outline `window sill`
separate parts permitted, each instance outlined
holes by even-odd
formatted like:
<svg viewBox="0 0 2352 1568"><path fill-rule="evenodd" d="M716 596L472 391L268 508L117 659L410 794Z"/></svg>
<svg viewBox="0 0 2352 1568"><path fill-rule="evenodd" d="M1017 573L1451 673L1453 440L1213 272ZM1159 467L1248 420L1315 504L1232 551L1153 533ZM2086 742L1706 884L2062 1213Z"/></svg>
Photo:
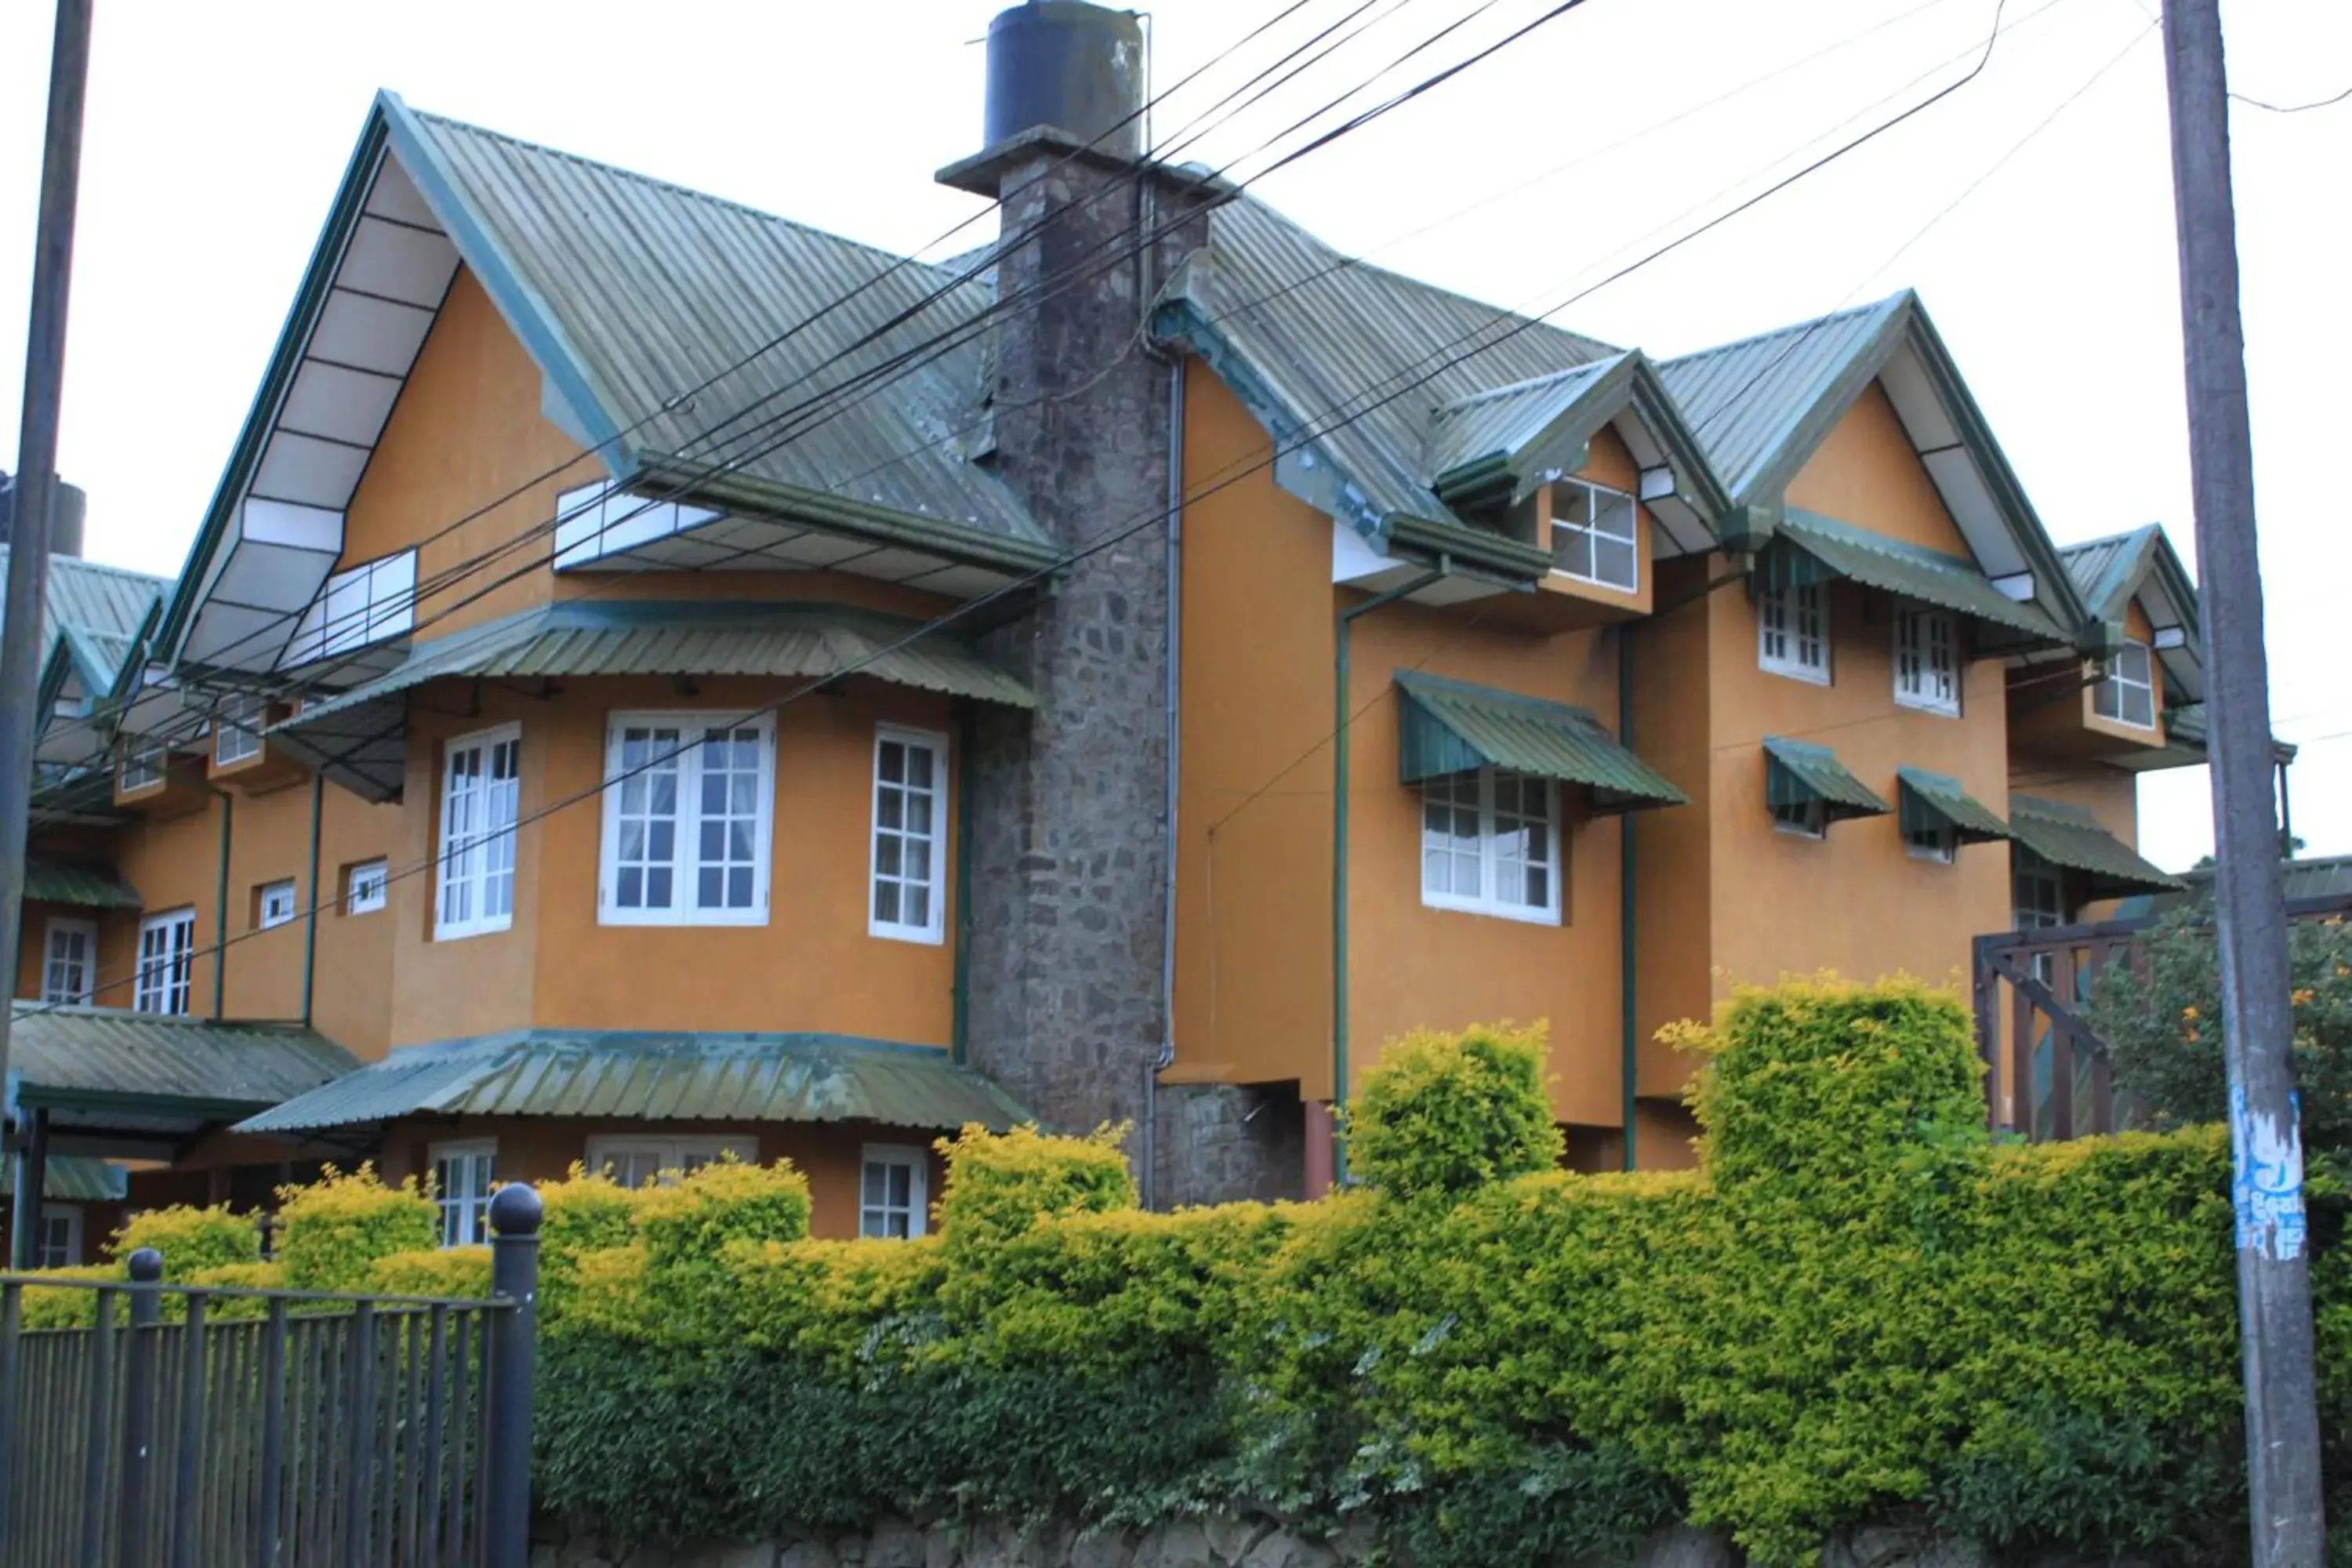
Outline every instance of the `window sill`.
<svg viewBox="0 0 2352 1568"><path fill-rule="evenodd" d="M1562 922L1558 910L1543 910L1434 898L1425 893L1422 897L1423 907L1442 911L1508 921L1517 923L1559 927Z"/></svg>
<svg viewBox="0 0 2352 1568"><path fill-rule="evenodd" d="M600 909L597 924L609 927L717 929L765 927L771 922L768 910L736 911L644 911Z"/></svg>
<svg viewBox="0 0 2352 1568"><path fill-rule="evenodd" d="M893 925L869 921L868 935L874 938L921 945L940 946L944 944L945 930Z"/></svg>
<svg viewBox="0 0 2352 1568"><path fill-rule="evenodd" d="M1759 659L1758 669L1764 673L1823 688L1829 687L1832 683L1830 672L1826 669Z"/></svg>
<svg viewBox="0 0 2352 1568"><path fill-rule="evenodd" d="M493 922L479 922L451 926L436 925L433 940L437 943L505 932L512 929L511 916Z"/></svg>
<svg viewBox="0 0 2352 1568"><path fill-rule="evenodd" d="M1898 693L1895 699L1895 706L1902 710L1938 717L1956 719L1961 717L1961 710L1957 703L1947 704L1925 699L1906 697Z"/></svg>
<svg viewBox="0 0 2352 1568"><path fill-rule="evenodd" d="M1587 586L1632 597L1638 596L1640 591L1638 580L1633 584L1623 584L1602 579L1553 566L1550 575Z"/></svg>

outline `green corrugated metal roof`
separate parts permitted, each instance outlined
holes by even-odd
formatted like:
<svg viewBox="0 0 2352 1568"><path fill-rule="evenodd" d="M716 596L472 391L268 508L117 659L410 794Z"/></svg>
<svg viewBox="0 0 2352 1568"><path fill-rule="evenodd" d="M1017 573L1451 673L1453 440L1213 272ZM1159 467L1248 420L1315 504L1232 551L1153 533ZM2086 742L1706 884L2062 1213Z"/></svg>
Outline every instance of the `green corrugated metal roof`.
<svg viewBox="0 0 2352 1568"><path fill-rule="evenodd" d="M891 646L920 629L917 622L841 605L704 602L676 604L568 602L536 609L420 645L391 673L305 709L271 731L300 731L320 720L440 677L534 679L544 677L679 675L820 678L849 670L887 682L1021 707L1034 706L1034 693L964 644L940 633L922 637L902 647Z"/></svg>
<svg viewBox="0 0 2352 1568"><path fill-rule="evenodd" d="M1898 768L1899 821L1905 834L1930 827L1950 826L1963 844L2012 837L2011 826L1967 793L1959 781L1949 776L1911 767Z"/></svg>
<svg viewBox="0 0 2352 1568"><path fill-rule="evenodd" d="M992 286L737 204L407 107L388 92L381 101L394 147L467 260L503 305L510 294L537 310L543 342L566 350L582 382L615 427L644 420L625 439L627 452L741 463L738 481L775 486L778 499L827 497L1039 546L1051 543L1007 484L970 459L953 435L980 416L991 373L984 336L894 373L881 395L836 397L828 416L764 454L701 438L717 409L786 409L876 374L880 367L993 305ZM749 362L681 404L677 395L740 359Z"/></svg>
<svg viewBox="0 0 2352 1568"><path fill-rule="evenodd" d="M2186 884L2152 865L2099 825L2091 812L2079 805L2014 794L2010 797L2010 827L2017 843L2055 866L2089 874L2092 898L2098 899L2152 889L2178 889Z"/></svg>
<svg viewBox="0 0 2352 1568"><path fill-rule="evenodd" d="M1825 573L2043 639L2063 642L2066 637L2041 606L2008 598L1970 561L1873 533L1814 513L1790 509L1757 565L1759 582L1769 587L1816 581Z"/></svg>
<svg viewBox="0 0 2352 1568"><path fill-rule="evenodd" d="M1762 744L1768 759L1768 804L1776 806L1822 802L1830 819L1889 813L1890 805L1843 765L1828 747L1768 735Z"/></svg>
<svg viewBox="0 0 2352 1568"><path fill-rule="evenodd" d="M41 901L98 909L143 909L142 895L114 868L97 861L37 851L27 855L23 896L26 901Z"/></svg>
<svg viewBox="0 0 2352 1568"><path fill-rule="evenodd" d="M12 1090L19 1103L63 1109L136 1105L142 1113L221 1116L240 1109L270 1106L330 1081L358 1065L346 1050L315 1032L290 1026L209 1022L184 1016L142 1014L112 1008L49 1006L19 1001L13 1033Z"/></svg>
<svg viewBox="0 0 2352 1568"><path fill-rule="evenodd" d="M1596 813L1686 803L1686 796L1615 740L1592 714L1580 708L1401 668L1394 677L1400 695L1400 779L1404 784L1491 765L1584 785L1591 790Z"/></svg>
<svg viewBox="0 0 2352 1568"><path fill-rule="evenodd" d="M1533 380L1476 393L1439 406L1431 417L1423 468L1439 495L1449 499L1467 481L1464 470L1488 467L1506 469L1517 456L1559 424L1628 356L1619 354Z"/></svg>
<svg viewBox="0 0 2352 1568"><path fill-rule="evenodd" d="M943 1049L814 1034L751 1035L547 1030L394 1050L387 1058L247 1120L240 1131L289 1132L383 1122L415 1114L787 1121L868 1121L914 1129L952 1129L974 1121L1000 1130L1032 1118L1020 1103L979 1073L956 1065Z"/></svg>
<svg viewBox="0 0 2352 1568"><path fill-rule="evenodd" d="M100 1157L50 1153L45 1161L43 1196L51 1202L120 1202L127 1194L127 1172ZM16 1159L0 1161L0 1195L13 1195L15 1190Z"/></svg>
<svg viewBox="0 0 2352 1568"><path fill-rule="evenodd" d="M2139 575L2139 570L2162 531L2155 524L2134 531L2060 547L2059 553L2092 614L2106 619L2121 621Z"/></svg>

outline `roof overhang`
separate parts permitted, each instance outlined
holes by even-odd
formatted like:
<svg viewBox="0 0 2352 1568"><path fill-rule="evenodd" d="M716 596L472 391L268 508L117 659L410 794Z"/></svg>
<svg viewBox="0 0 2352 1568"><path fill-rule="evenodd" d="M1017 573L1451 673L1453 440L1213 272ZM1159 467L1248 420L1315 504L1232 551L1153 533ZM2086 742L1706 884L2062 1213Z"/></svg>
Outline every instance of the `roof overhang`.
<svg viewBox="0 0 2352 1568"><path fill-rule="evenodd" d="M1489 767L1504 768L1588 789L1596 816L1688 802L1686 795L1616 740L1592 713L1574 706L1402 668L1393 677L1400 700L1399 780L1404 785Z"/></svg>

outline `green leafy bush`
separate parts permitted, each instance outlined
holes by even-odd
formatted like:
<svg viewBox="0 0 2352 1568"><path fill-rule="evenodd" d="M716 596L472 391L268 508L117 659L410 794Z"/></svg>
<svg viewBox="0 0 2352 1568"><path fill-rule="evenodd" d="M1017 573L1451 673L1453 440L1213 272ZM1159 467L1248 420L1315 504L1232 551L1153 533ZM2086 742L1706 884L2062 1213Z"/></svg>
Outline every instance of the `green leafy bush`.
<svg viewBox="0 0 2352 1568"><path fill-rule="evenodd" d="M1133 1208L1138 1201L1135 1184L1121 1148L1127 1129L1108 1126L1085 1138L1051 1137L1025 1125L998 1135L974 1124L940 1145L949 1163L949 1179L939 1214L942 1226L959 1246L988 1245L1022 1233L1046 1219L1075 1214Z"/></svg>
<svg viewBox="0 0 2352 1568"><path fill-rule="evenodd" d="M634 1198L634 1225L652 1268L660 1270L702 1267L715 1261L729 1242L794 1241L806 1236L811 1208L807 1179L786 1161L767 1167L725 1159L703 1166L669 1185L644 1189ZM571 1220L588 1225L578 1199L567 1199Z"/></svg>
<svg viewBox="0 0 2352 1568"><path fill-rule="evenodd" d="M1559 1163L1563 1139L1555 1123L1544 1073L1547 1031L1539 1026L1526 1030L1474 1026L1459 1034L1418 1031L1387 1046L1347 1114L1349 1154L1356 1176L1401 1197L1456 1194L1490 1183L1552 1168Z"/></svg>
<svg viewBox="0 0 2352 1568"><path fill-rule="evenodd" d="M2142 940L2146 965L2108 964L2091 987L2088 1012L2091 1025L2110 1046L2117 1086L2129 1093L2148 1122L2160 1128L2223 1120L2226 1103L2218 956L2210 904L2201 901L2172 913ZM2352 925L2340 919L2294 922L2289 929L2289 955L2296 1069L2305 1141L2310 1149L2352 1153Z"/></svg>
<svg viewBox="0 0 2352 1568"><path fill-rule="evenodd" d="M211 1268L259 1262L259 1234L253 1216L235 1214L225 1205L206 1208L175 1205L138 1215L115 1234L108 1247L108 1257L117 1263L126 1263L131 1254L143 1247L157 1249L163 1261L163 1279L181 1284Z"/></svg>
<svg viewBox="0 0 2352 1568"><path fill-rule="evenodd" d="M318 1184L280 1189L279 1237L276 1252L288 1289L347 1292L367 1289L376 1261L398 1253L433 1249L438 1238L438 1207L413 1179L393 1187L378 1181L371 1166L346 1174L330 1166Z"/></svg>
<svg viewBox="0 0 2352 1568"><path fill-rule="evenodd" d="M482 1300L491 1294L491 1249L487 1246L470 1246L427 1252L404 1252L375 1259L371 1268L367 1289L394 1295Z"/></svg>

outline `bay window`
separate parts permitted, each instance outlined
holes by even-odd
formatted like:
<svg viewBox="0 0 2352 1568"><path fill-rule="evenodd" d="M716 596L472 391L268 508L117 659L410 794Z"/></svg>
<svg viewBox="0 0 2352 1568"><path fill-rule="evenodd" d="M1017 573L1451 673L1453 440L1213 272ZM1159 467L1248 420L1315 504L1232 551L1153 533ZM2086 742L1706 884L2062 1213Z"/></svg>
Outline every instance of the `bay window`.
<svg viewBox="0 0 2352 1568"><path fill-rule="evenodd" d="M446 746L436 868L436 939L449 939L509 929L512 920L520 778L520 728L511 725L454 739Z"/></svg>
<svg viewBox="0 0 2352 1568"><path fill-rule="evenodd" d="M599 919L606 924L764 924L767 919L774 795L772 718L765 716L743 723L712 722L708 714L614 714L608 727Z"/></svg>
<svg viewBox="0 0 2352 1568"><path fill-rule="evenodd" d="M2152 656L2148 644L2127 639L2108 661L2102 679L2095 689L2095 711L2101 717L2140 729L2156 728L2156 699Z"/></svg>
<svg viewBox="0 0 2352 1568"><path fill-rule="evenodd" d="M943 939L947 752L943 736L886 727L877 731L875 761L869 914L869 934L900 940L938 942Z"/></svg>

